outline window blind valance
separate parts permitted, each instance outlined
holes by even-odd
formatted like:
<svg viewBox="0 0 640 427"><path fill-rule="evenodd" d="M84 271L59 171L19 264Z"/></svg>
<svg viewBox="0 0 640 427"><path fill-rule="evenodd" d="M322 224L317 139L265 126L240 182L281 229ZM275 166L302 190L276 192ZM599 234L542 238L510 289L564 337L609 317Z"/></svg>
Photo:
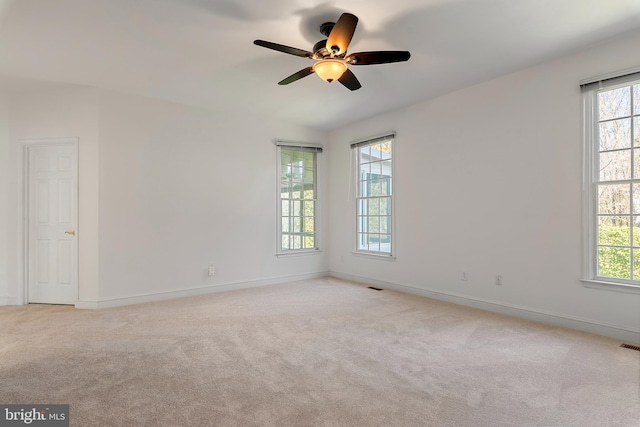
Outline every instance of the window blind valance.
<svg viewBox="0 0 640 427"><path fill-rule="evenodd" d="M394 132L382 136L364 140L358 141L351 143L350 147L353 149L361 146L370 145L375 143L379 143L388 141L392 141L395 137L395 133Z"/></svg>
<svg viewBox="0 0 640 427"><path fill-rule="evenodd" d="M583 92L601 89L601 88L614 86L620 84L624 84L636 80L640 78L640 66L629 69L583 80L579 83Z"/></svg>
<svg viewBox="0 0 640 427"><path fill-rule="evenodd" d="M274 145L281 147L294 148L303 151L321 153L324 151L322 145L310 143L292 142L290 141L276 140Z"/></svg>

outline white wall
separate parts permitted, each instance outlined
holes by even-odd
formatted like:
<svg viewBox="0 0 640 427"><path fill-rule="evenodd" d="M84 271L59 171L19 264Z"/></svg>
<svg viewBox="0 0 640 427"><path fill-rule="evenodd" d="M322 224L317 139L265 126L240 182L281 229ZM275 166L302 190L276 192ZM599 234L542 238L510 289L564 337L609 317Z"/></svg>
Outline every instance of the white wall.
<svg viewBox="0 0 640 427"><path fill-rule="evenodd" d="M167 293L183 295L199 288L226 287L254 281L285 280L328 271L327 250L317 255L282 258L275 258L276 240L276 151L273 138L298 141L324 143L325 134L283 124L212 112L144 98L103 91L100 98L100 269L100 301L105 302L131 297ZM206 273L208 264L216 266L216 275L210 278Z"/></svg>
<svg viewBox="0 0 640 427"><path fill-rule="evenodd" d="M99 307L156 299L321 275L328 271L327 224L321 237L326 249L317 255L275 258L276 147L273 143L274 138L321 143L327 138L324 133L254 118L243 118L135 96L65 85L59 87L15 93L0 100L0 170L3 178L0 184L0 234L3 244L0 250L0 304L23 303L23 225L22 188L23 140L71 137L79 138L79 307ZM217 270L214 277L206 276L207 264L214 264ZM322 193L327 191L326 180L320 183Z"/></svg>
<svg viewBox="0 0 640 427"><path fill-rule="evenodd" d="M14 301L10 301L8 297L8 256L9 244L8 239L9 221L8 216L9 212L8 207L9 152L8 119L8 96L0 91L0 305L12 303L17 303Z"/></svg>
<svg viewBox="0 0 640 427"><path fill-rule="evenodd" d="M97 91L89 88L69 86L61 86L60 88L14 93L10 94L8 111L9 133L8 198L7 209L9 221L8 230L8 297L17 303L23 303L23 276L24 262L22 258L24 231L22 198L23 174L23 146L21 142L25 140L70 137L79 138L79 221L78 228L79 250L79 300L92 300L97 299L98 289L97 267L98 263L98 209L98 124Z"/></svg>
<svg viewBox="0 0 640 427"><path fill-rule="evenodd" d="M542 314L539 318L606 333L640 339L640 295L588 289L581 285L581 194L582 142L581 97L578 82L584 78L640 65L640 32L635 32L575 55L524 70L426 102L350 125L331 133L330 269L338 275L389 284L398 288L509 312ZM395 188L396 262L381 261L352 256L354 234L353 201L346 202L349 177L349 141L390 130L397 131L395 158ZM502 274L504 286L494 285L495 274ZM463 270L469 274L469 281L460 281ZM438 84L425 76L425 84Z"/></svg>

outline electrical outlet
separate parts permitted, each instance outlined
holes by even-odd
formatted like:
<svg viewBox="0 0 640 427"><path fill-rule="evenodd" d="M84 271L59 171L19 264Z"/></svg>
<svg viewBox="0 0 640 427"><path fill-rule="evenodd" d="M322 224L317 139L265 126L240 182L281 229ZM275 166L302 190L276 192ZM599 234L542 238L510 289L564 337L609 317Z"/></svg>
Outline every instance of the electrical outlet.
<svg viewBox="0 0 640 427"><path fill-rule="evenodd" d="M466 271L463 271L461 276L461 280L464 281L468 281L469 279L468 280L468 275Z"/></svg>
<svg viewBox="0 0 640 427"><path fill-rule="evenodd" d="M501 275L496 275L495 278L495 284L501 286L503 284L502 277Z"/></svg>
<svg viewBox="0 0 640 427"><path fill-rule="evenodd" d="M214 276L215 274L215 267L213 265L209 265L208 270L208 276Z"/></svg>

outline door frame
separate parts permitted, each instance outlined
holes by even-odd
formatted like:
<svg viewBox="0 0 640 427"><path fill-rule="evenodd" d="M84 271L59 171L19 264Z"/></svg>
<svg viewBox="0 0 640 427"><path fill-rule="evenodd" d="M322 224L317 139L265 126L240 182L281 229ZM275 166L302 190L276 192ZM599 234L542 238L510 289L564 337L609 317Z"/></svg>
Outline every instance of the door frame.
<svg viewBox="0 0 640 427"><path fill-rule="evenodd" d="M75 166L76 174L76 230L77 234L74 240L74 247L76 262L75 276L76 284L75 296L76 300L75 305L79 298L79 271L80 267L79 246L80 231L79 202L79 139L76 137L63 137L59 138L26 139L20 141L23 160L22 165L22 202L21 206L22 210L21 215L22 219L22 250L20 256L22 277L21 284L22 289L18 296L18 305L24 305L29 304L29 214L30 205L29 203L30 171L30 148L40 146L71 145L76 155L76 162Z"/></svg>

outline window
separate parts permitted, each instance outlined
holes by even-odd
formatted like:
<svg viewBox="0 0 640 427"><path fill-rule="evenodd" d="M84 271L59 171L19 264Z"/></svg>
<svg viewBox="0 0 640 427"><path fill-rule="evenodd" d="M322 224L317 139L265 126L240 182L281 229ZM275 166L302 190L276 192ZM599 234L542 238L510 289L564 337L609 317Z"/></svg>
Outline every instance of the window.
<svg viewBox="0 0 640 427"><path fill-rule="evenodd" d="M279 166L278 181L279 188L278 195L278 254L293 253L318 250L318 233L317 214L318 210L317 185L317 154L323 151L320 147L306 146L293 146L283 142L278 142L278 162Z"/></svg>
<svg viewBox="0 0 640 427"><path fill-rule="evenodd" d="M392 197L393 179L393 148L394 134L351 144L352 151L355 155L357 165L356 172L356 252L378 255L392 256L392 221L393 201Z"/></svg>
<svg viewBox="0 0 640 427"><path fill-rule="evenodd" d="M640 286L640 73L633 73L617 78L612 78L583 85L583 93L585 110L585 225L586 229L585 274L587 281L606 282L629 286Z"/></svg>

